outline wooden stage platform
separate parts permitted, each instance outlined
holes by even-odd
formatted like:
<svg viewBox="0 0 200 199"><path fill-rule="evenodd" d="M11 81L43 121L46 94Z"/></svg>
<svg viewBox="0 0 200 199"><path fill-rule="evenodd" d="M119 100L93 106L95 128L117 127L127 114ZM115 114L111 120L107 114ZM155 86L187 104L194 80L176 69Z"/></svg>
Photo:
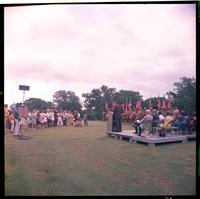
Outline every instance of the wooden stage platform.
<svg viewBox="0 0 200 199"><path fill-rule="evenodd" d="M166 137L161 137L157 135L148 135L144 133L143 132L142 137L137 135L138 134L134 134L134 130L125 130L121 132L114 132L106 131L106 135L107 133L108 137L111 137L122 140L128 140L133 143L141 143L146 144L149 146L154 146L162 144L177 142L181 142L184 143L189 141L190 140L196 140L196 134L188 135L178 135L172 132L166 134Z"/></svg>

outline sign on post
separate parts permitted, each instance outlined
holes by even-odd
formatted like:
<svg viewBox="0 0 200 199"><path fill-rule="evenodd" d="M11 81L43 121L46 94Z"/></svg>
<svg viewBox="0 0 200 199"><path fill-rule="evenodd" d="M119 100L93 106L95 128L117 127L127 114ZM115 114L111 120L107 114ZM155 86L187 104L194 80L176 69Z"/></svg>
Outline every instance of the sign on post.
<svg viewBox="0 0 200 199"><path fill-rule="evenodd" d="M19 90L23 90L23 105L24 103L25 95L25 91L29 90L30 88L30 86L23 85L19 85Z"/></svg>
<svg viewBox="0 0 200 199"><path fill-rule="evenodd" d="M19 90L30 90L30 86L23 85L19 85Z"/></svg>

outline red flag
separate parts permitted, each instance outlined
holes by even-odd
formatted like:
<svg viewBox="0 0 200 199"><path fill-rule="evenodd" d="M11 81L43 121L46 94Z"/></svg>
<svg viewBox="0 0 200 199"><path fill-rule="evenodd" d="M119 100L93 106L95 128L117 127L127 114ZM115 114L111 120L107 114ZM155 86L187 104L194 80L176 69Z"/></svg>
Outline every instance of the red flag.
<svg viewBox="0 0 200 199"><path fill-rule="evenodd" d="M129 105L129 109L131 112L132 109L131 107L132 103L131 105L131 100L130 98Z"/></svg>
<svg viewBox="0 0 200 199"><path fill-rule="evenodd" d="M152 106L151 99L152 98L149 98L149 108L150 110Z"/></svg>
<svg viewBox="0 0 200 199"><path fill-rule="evenodd" d="M136 109L139 109L139 101L137 101L136 104Z"/></svg>
<svg viewBox="0 0 200 199"><path fill-rule="evenodd" d="M141 101L137 101L136 105L136 109L141 109Z"/></svg>
<svg viewBox="0 0 200 199"><path fill-rule="evenodd" d="M141 111L142 107L142 101L139 101L139 108Z"/></svg>
<svg viewBox="0 0 200 199"><path fill-rule="evenodd" d="M126 112L128 110L128 106L127 101L126 99L124 111Z"/></svg>
<svg viewBox="0 0 200 199"><path fill-rule="evenodd" d="M161 107L161 102L159 97L158 96L157 103L158 111Z"/></svg>
<svg viewBox="0 0 200 199"><path fill-rule="evenodd" d="M162 103L162 108L166 108L166 102L164 97Z"/></svg>
<svg viewBox="0 0 200 199"><path fill-rule="evenodd" d="M126 102L125 105L125 113L128 109L127 103Z"/></svg>
<svg viewBox="0 0 200 199"><path fill-rule="evenodd" d="M171 98L169 94L168 97L168 102L167 106L170 110L171 108Z"/></svg>
<svg viewBox="0 0 200 199"><path fill-rule="evenodd" d="M130 101L127 101L127 111L130 111L131 106Z"/></svg>

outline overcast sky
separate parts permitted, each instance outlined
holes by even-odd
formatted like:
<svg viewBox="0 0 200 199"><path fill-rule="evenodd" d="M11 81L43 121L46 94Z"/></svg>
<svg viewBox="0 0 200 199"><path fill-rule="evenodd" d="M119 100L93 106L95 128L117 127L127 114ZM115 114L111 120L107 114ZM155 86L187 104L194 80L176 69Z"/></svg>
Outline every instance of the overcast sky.
<svg viewBox="0 0 200 199"><path fill-rule="evenodd" d="M161 96L174 88L173 83L180 80L182 76L192 77L196 77L196 11L195 4L145 4L147 5L127 4L81 5L50 5L19 7L9 7L5 8L5 22L4 27L5 41L5 65L4 67L5 103L9 104L23 101L23 92L18 89L19 85L30 85L30 90L25 93L25 100L33 97L40 98L47 101L52 101L54 93L59 90L74 91L81 99L81 94L89 92L94 88L99 88L103 85L110 87L115 87L118 91L122 89L135 91L139 91L143 95L143 99L160 95Z"/></svg>

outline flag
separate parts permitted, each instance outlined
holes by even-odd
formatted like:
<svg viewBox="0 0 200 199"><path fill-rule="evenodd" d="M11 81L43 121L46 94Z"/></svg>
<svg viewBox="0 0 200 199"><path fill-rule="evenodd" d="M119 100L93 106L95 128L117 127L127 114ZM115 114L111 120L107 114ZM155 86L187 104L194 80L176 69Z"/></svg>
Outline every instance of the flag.
<svg viewBox="0 0 200 199"><path fill-rule="evenodd" d="M165 98L164 96L162 103L162 108L166 108L166 103Z"/></svg>
<svg viewBox="0 0 200 199"><path fill-rule="evenodd" d="M149 108L150 110L152 106L151 99L152 98L149 98Z"/></svg>
<svg viewBox="0 0 200 199"><path fill-rule="evenodd" d="M161 103L160 98L158 95L157 103L158 111L161 107Z"/></svg>
<svg viewBox="0 0 200 199"><path fill-rule="evenodd" d="M169 94L168 97L168 102L167 106L170 110L171 108L171 98Z"/></svg>
<svg viewBox="0 0 200 199"><path fill-rule="evenodd" d="M125 107L125 113L128 109L128 100L126 98Z"/></svg>
<svg viewBox="0 0 200 199"><path fill-rule="evenodd" d="M127 105L127 110L130 111L131 109L131 99L130 99Z"/></svg>
<svg viewBox="0 0 200 199"><path fill-rule="evenodd" d="M136 109L141 109L141 101L137 101L136 105Z"/></svg>
<svg viewBox="0 0 200 199"><path fill-rule="evenodd" d="M115 106L115 102L113 100L112 106L112 110L114 110Z"/></svg>
<svg viewBox="0 0 200 199"><path fill-rule="evenodd" d="M106 110L108 110L108 102L106 102L105 109Z"/></svg>

